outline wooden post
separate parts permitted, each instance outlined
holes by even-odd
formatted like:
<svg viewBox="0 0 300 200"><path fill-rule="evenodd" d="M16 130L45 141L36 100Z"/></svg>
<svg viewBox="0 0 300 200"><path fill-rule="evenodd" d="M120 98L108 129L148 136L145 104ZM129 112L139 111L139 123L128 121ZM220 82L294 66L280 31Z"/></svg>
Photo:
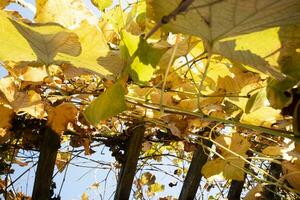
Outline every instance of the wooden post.
<svg viewBox="0 0 300 200"><path fill-rule="evenodd" d="M44 135L42 143L40 147L40 151L38 164L35 179L32 196L32 200L49 200L50 198L50 189L52 182L52 178L56 160L57 152L60 146L60 138L58 134L53 131L52 130L52 129L48 127L45 132Z"/></svg>
<svg viewBox="0 0 300 200"><path fill-rule="evenodd" d="M240 200L241 192L242 192L245 180L245 179L242 181L232 180L228 194L227 198L229 199L227 200Z"/></svg>
<svg viewBox="0 0 300 200"><path fill-rule="evenodd" d="M265 199L280 200L281 198L279 194L278 196L279 191L278 187L275 185L267 185L263 187L263 190L262 195ZM277 179L281 178L280 177L281 171L282 173L282 168L280 164L274 163L273 162L270 164L269 173L270 175ZM275 182L274 181L271 177L267 177L267 180L271 182Z"/></svg>
<svg viewBox="0 0 300 200"><path fill-rule="evenodd" d="M196 194L202 177L201 170L208 158L207 153L209 152L205 152L203 147L199 146L197 150L194 152L190 166L186 177L179 197L179 200L190 200L194 199ZM203 140L203 145L207 146L211 146L213 144L209 141L205 140L204 142Z"/></svg>
<svg viewBox="0 0 300 200"><path fill-rule="evenodd" d="M144 134L145 128L143 123L138 123L132 127L130 131L132 132L131 138L130 139L126 150L125 161L122 166L117 186L116 193L114 199L117 200L124 200L129 199L130 194L134 177L134 176L136 172L137 164L142 145Z"/></svg>
<svg viewBox="0 0 300 200"><path fill-rule="evenodd" d="M244 175L244 180L240 181L234 180L232 180L231 185L229 189L228 196L227 195L228 200L240 200L241 198L241 194L244 186L246 175L245 173ZM250 151L247 151L247 156L250 157L254 154ZM246 170L250 168L250 166L247 162L245 165ZM251 162L251 159L246 159L250 162Z"/></svg>

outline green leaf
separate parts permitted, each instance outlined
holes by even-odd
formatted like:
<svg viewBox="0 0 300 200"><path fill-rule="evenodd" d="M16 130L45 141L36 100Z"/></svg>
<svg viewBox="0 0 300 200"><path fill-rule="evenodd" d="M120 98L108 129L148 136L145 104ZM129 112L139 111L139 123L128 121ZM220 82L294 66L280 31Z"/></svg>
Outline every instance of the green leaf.
<svg viewBox="0 0 300 200"><path fill-rule="evenodd" d="M141 83L145 83L151 79L157 65L160 60L161 56L165 53L166 49L162 49L156 48L149 44L141 37L133 35L123 30L122 35L123 46L121 47L124 55L127 59L130 64L129 69L129 73L132 79L136 82Z"/></svg>
<svg viewBox="0 0 300 200"><path fill-rule="evenodd" d="M126 110L125 97L125 90L121 83L117 82L98 97L94 100L91 103L86 109L84 112L84 115L88 122L92 124L93 125L97 125L101 120L105 120L116 115L125 110Z"/></svg>
<svg viewBox="0 0 300 200"><path fill-rule="evenodd" d="M102 11L108 7L112 5L112 0L92 0L92 3L101 11Z"/></svg>

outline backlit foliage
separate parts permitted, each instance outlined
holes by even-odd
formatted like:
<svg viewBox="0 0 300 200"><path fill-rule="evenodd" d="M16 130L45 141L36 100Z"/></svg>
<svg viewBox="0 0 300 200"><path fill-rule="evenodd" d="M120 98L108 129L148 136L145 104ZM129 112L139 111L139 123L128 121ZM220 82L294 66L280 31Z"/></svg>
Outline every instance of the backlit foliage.
<svg viewBox="0 0 300 200"><path fill-rule="evenodd" d="M0 192L8 199L19 199L26 198L21 191L13 191L7 174L13 173L12 164L27 165L17 155L22 150L38 150L46 127L51 127L60 137L65 146L80 149L88 156L96 152L94 146L103 144L110 148L116 161L109 165L118 171L124 159L127 141L130 136L126 130L136 121L144 121L146 128L144 141L132 194L136 199L150 199L157 195L162 199L174 199L179 197L164 192L167 187L173 188L184 179L194 150L203 147L209 158L200 172L205 178L201 182L197 198L225 199L232 181L245 181L242 197L253 199L255 194L274 187L276 195L284 199L298 199L300 190L299 106L300 54L300 0L193 0L142 0L117 6L109 0L91 0L101 13L101 17L96 17L87 7L83 0L36 0L36 8L25 1L4 1L0 2L0 63L9 74L0 80ZM63 172L76 156L73 151L60 151L56 163L59 172ZM172 171L167 174L175 178L176 182L158 182L156 170L166 170L158 165L167 166L167 159L171 160ZM36 14L34 19L25 19L16 11L5 9L11 3L17 3ZM277 177L269 171L275 165L282 169ZM82 199L88 199L88 191L82 194ZM97 189L102 184L94 183L91 187ZM211 141L213 145L205 145L203 141Z"/></svg>

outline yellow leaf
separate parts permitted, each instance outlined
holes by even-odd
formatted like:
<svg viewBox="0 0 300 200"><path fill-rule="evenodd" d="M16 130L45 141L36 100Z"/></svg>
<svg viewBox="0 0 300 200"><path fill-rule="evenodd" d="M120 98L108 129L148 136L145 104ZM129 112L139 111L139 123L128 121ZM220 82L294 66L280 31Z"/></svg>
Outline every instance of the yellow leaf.
<svg viewBox="0 0 300 200"><path fill-rule="evenodd" d="M148 187L147 194L148 197L151 197L155 195L155 193L162 192L164 191L164 185L162 185L158 183L153 183L155 184L152 184Z"/></svg>
<svg viewBox="0 0 300 200"><path fill-rule="evenodd" d="M257 184L255 187L250 190L244 198L244 200L253 200L257 199L262 196L263 188L264 187L260 184Z"/></svg>
<svg viewBox="0 0 300 200"><path fill-rule="evenodd" d="M59 171L59 172L63 172L63 171L67 165L71 158L71 155L73 155L69 152L58 152L57 155L55 163Z"/></svg>
<svg viewBox="0 0 300 200"><path fill-rule="evenodd" d="M80 54L76 56L64 54L59 54L56 59L61 59L65 61L69 61L70 64L76 67L91 71L103 77L111 76L117 76L121 72L123 68L124 62L121 58L118 51L110 51L110 50L104 37L102 32L95 26L93 26L86 22L82 22L78 28L73 31L79 36L79 41L81 45L81 50Z"/></svg>
<svg viewBox="0 0 300 200"><path fill-rule="evenodd" d="M215 142L236 153L241 155L246 153L250 147L250 144L247 139L238 133L233 133L231 136L223 135L220 136L215 139ZM230 154L228 155L232 154L226 150L220 147L218 148L221 150L222 154L226 155Z"/></svg>
<svg viewBox="0 0 300 200"><path fill-rule="evenodd" d="M250 65L264 72L268 72L278 79L283 79L284 75L280 73L269 65L264 58L244 48L240 51L237 51L235 40L232 40L221 48L217 46L217 42L225 38L261 31L273 27L279 27L294 24L299 24L300 20L299 10L300 2L297 0L291 0L287 2L286 0L270 1L263 1L258 4L256 0L247 0L246 3L242 0L232 1L216 1L212 0L204 1L190 1L191 5L183 4L181 0L167 0L163 1L157 0L147 0L147 14L158 23L164 17L169 20L164 24L163 28L171 32L188 34L198 36L203 39L205 44L208 44L213 51L217 50L222 55L241 63ZM251 46L256 40L260 40L259 43L265 47L270 46L264 40L269 37L260 37L249 42ZM177 17L165 17L171 14ZM276 48L272 52L276 53ZM224 10L229 11L224 13ZM175 12L179 10L181 12Z"/></svg>
<svg viewBox="0 0 300 200"><path fill-rule="evenodd" d="M0 9L4 9L11 1L12 0L1 0L0 3Z"/></svg>
<svg viewBox="0 0 300 200"><path fill-rule="evenodd" d="M28 90L27 92L20 92L17 85L12 77L5 77L0 80L0 90L4 95L6 98L8 102L7 103L13 108L15 112L25 112L35 117L40 119L46 116L45 107L44 103L41 98L39 94L32 90Z"/></svg>
<svg viewBox="0 0 300 200"><path fill-rule="evenodd" d="M45 105L41 98L41 97L39 94L32 90L30 90L26 92L17 92L15 96L15 100L11 102L11 106L13 107L16 112L22 112L20 111L26 112L36 118L41 119L46 116L45 107Z"/></svg>
<svg viewBox="0 0 300 200"><path fill-rule="evenodd" d="M87 20L92 24L96 24L98 20L97 19L89 10L85 5L84 1L82 0L37 0L36 3L37 7L35 19L36 22L44 23L51 22L55 22L60 24L68 28L73 28L78 27L82 20Z"/></svg>
<svg viewBox="0 0 300 200"><path fill-rule="evenodd" d="M188 54L189 51L198 44L200 40L198 39L188 37L186 38L181 38L177 45L177 50L175 51L174 58L176 59L180 57L180 56L184 56ZM171 55L172 55L174 50L174 46L173 45L170 49L168 46L168 49L163 55L160 60L158 65L160 66L161 70L165 71L168 64L170 60Z"/></svg>
<svg viewBox="0 0 300 200"><path fill-rule="evenodd" d="M300 192L300 181L299 183L300 175L300 166L294 163L292 163L287 161L283 161L282 164L282 170L285 178L291 186L299 192Z"/></svg>
<svg viewBox="0 0 300 200"><path fill-rule="evenodd" d="M215 142L228 149L221 148L220 146L216 145L219 150L220 148L221 154L225 159L217 158L206 163L201 170L205 177L212 179L215 178L212 176L222 173L223 177L227 179L238 180L244 180L244 172L243 170L245 162L242 158L247 158L246 152L250 149L250 144L246 138L242 136L238 133L233 133L231 136L223 135L220 136L215 139ZM230 151L238 154L239 156L234 155Z"/></svg>
<svg viewBox="0 0 300 200"><path fill-rule="evenodd" d="M11 136L11 132L7 131L7 129L1 128L0 129L0 144L2 144L6 142Z"/></svg>
<svg viewBox="0 0 300 200"><path fill-rule="evenodd" d="M198 102L197 98L192 98L194 99L187 99L181 100L177 106L182 109L187 111L191 111L193 112L197 110L198 108Z"/></svg>
<svg viewBox="0 0 300 200"><path fill-rule="evenodd" d="M154 175L149 172L147 172L143 174L142 175L140 179L140 184L145 185L149 185L149 186L155 183L156 178L155 175Z"/></svg>
<svg viewBox="0 0 300 200"><path fill-rule="evenodd" d="M300 25L295 25L293 26L288 26L272 28L266 30L243 35L219 42L215 49L220 52L224 56L236 62L245 64L255 68L263 72L268 72L271 74L275 75L274 77L283 79L284 77L277 76L278 72L276 74L276 68L281 70L281 72L297 79L300 77L299 68L300 59L299 52L297 54L296 50L299 46L300 42L299 38L300 34L299 35Z"/></svg>
<svg viewBox="0 0 300 200"><path fill-rule="evenodd" d="M86 192L84 192L81 197L82 200L89 200L89 198Z"/></svg>
<svg viewBox="0 0 300 200"><path fill-rule="evenodd" d="M71 79L78 76L86 75L90 75L95 74L90 70L89 70L82 68L77 68L72 65L68 64L62 64L61 67L63 71L63 74L66 79Z"/></svg>
<svg viewBox="0 0 300 200"><path fill-rule="evenodd" d="M106 10L104 9L108 7L111 6L112 2L112 1L113 0L92 0L92 3L97 7L98 7L100 11Z"/></svg>
<svg viewBox="0 0 300 200"><path fill-rule="evenodd" d="M0 114L1 112L0 119L0 128L7 129L8 129L12 126L10 122L14 115L14 114L13 110L2 105L0 105Z"/></svg>
<svg viewBox="0 0 300 200"><path fill-rule="evenodd" d="M85 109L84 114L85 117L87 121L93 125L97 125L99 124L101 120L106 120L111 117L115 116L120 113L126 110L125 97L125 91L124 87L120 81L109 87L104 93L103 93L91 102L89 106ZM112 104L112 100L114 101Z"/></svg>
<svg viewBox="0 0 300 200"><path fill-rule="evenodd" d="M1 45L0 54L0 61L12 61L16 62L25 61L38 61L47 64L53 63L55 57L60 53L69 55L76 56L81 52L81 45L78 40L78 36L66 29L56 24L39 25L31 26L22 22L16 21L4 12L0 10L0 41ZM57 60L61 61L61 58L57 58Z"/></svg>
<svg viewBox="0 0 300 200"><path fill-rule="evenodd" d="M48 115L48 120L47 124L57 133L60 134L67 129L68 122L69 123L74 123L76 119L78 111L75 105L74 105L70 103L63 103L49 110Z"/></svg>
<svg viewBox="0 0 300 200"><path fill-rule="evenodd" d="M128 93L127 95L135 97L137 97L141 98L146 99L146 95L147 95L148 93L149 95L152 90L152 88L142 88L137 85L129 85L128 88Z"/></svg>
<svg viewBox="0 0 300 200"><path fill-rule="evenodd" d="M48 75L46 68L46 66L39 67L25 66L24 67L20 66L19 68L19 66L9 70L9 71L19 78L24 81L37 82L42 82Z"/></svg>
<svg viewBox="0 0 300 200"><path fill-rule="evenodd" d="M206 162L204 166L202 167L201 172L204 176L210 180L212 180L214 178L213 176L221 174L224 168L225 164L224 160L220 159L222 158L216 158L218 159L211 160Z"/></svg>
<svg viewBox="0 0 300 200"><path fill-rule="evenodd" d="M279 156L283 154L284 152L284 150L285 148L278 146L269 146L265 148L262 150L262 153L267 155L274 156Z"/></svg>
<svg viewBox="0 0 300 200"><path fill-rule="evenodd" d="M270 107L261 107L255 111L248 114L245 114L245 112L241 118L240 122L243 123L259 126L269 127L273 126L271 125L277 121L275 120L279 120L283 118L281 114L280 115L281 110L277 110Z"/></svg>
<svg viewBox="0 0 300 200"><path fill-rule="evenodd" d="M17 94L18 88L16 84L15 85L15 80L11 77L6 77L1 79L0 80L0 89L1 91L4 95L8 101L9 102L10 102L14 101L15 97L16 92Z"/></svg>
<svg viewBox="0 0 300 200"><path fill-rule="evenodd" d="M214 179L216 175L222 175L224 178L229 179L236 180L240 180L240 181L244 179L244 171L241 169L244 168L245 161L240 158L236 156L229 156L224 158L226 159L224 160L221 158L219 158L209 161L202 167L201 172L204 176L210 180ZM245 157L245 156L246 155L242 156Z"/></svg>
<svg viewBox="0 0 300 200"><path fill-rule="evenodd" d="M223 176L227 179L237 180L240 181L244 180L244 171L242 170L244 167L245 161L240 158L236 156L229 156L224 160L222 160L226 163L223 170ZM245 158L248 156L244 155L242 156Z"/></svg>
<svg viewBox="0 0 300 200"><path fill-rule="evenodd" d="M173 32L179 32L187 34L196 35L206 40L210 43L220 39L266 29L267 28L290 24L296 24L300 22L299 9L300 2L297 0L288 1L284 0L272 1L265 1L258 4L256 0L249 0L245 3L243 0L233 1L219 1L210 0L206 1L193 1L189 7L163 26L165 28ZM147 0L148 12L147 14L157 22L161 20L163 16L167 16L179 6L182 0L167 0L163 1L157 0ZM225 10L229 12L224 12Z"/></svg>
<svg viewBox="0 0 300 200"><path fill-rule="evenodd" d="M175 94L171 92L165 92L163 95L163 105L166 105L170 106L174 105L173 97ZM160 104L161 94L160 92L153 92L150 94L151 100L152 102L156 104Z"/></svg>
<svg viewBox="0 0 300 200"><path fill-rule="evenodd" d="M96 182L92 184L89 188L95 190L99 188L100 186L100 182L96 181Z"/></svg>

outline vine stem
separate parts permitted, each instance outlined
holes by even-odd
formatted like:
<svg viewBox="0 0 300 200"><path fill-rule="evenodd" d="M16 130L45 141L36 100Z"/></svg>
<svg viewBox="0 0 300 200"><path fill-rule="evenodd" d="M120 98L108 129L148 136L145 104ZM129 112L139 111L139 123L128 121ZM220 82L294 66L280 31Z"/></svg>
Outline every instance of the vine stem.
<svg viewBox="0 0 300 200"><path fill-rule="evenodd" d="M208 72L209 64L210 66L211 57L212 53L211 55L211 51L208 51L207 56L207 62L205 66L202 78L198 88L197 101L198 106L198 110L201 114L202 113L201 108L200 101L201 96L202 98L202 93L201 93L203 86L203 84L206 78Z"/></svg>
<svg viewBox="0 0 300 200"><path fill-rule="evenodd" d="M146 40L152 36L161 26L170 22L171 20L176 18L176 16L186 11L191 4L192 4L194 0L182 0L179 4L171 13L167 15L162 17L160 21L155 25L145 37L145 41Z"/></svg>
<svg viewBox="0 0 300 200"><path fill-rule="evenodd" d="M235 120L227 119L223 119L215 117L189 111L183 110L176 108L164 105L162 105L164 108L164 112L182 115L187 115L196 117L200 118L204 120L219 122L227 124L230 124L249 129L266 133L271 135L278 136L286 138L288 138L299 144L300 144L300 138L294 136L292 132L287 131L283 130L278 130L249 124L245 124ZM130 103L154 110L160 111L160 106L159 104L149 103L141 99L136 98L128 96L126 96L126 101Z"/></svg>
<svg viewBox="0 0 300 200"><path fill-rule="evenodd" d="M163 83L161 90L160 103L160 111L162 115L164 111L163 107L164 101L163 103L164 97L164 93L166 85L168 75L171 67L174 60L175 56L178 46L178 44L179 36L176 36L176 42L172 52L171 57L168 64L167 68L165 72Z"/></svg>

